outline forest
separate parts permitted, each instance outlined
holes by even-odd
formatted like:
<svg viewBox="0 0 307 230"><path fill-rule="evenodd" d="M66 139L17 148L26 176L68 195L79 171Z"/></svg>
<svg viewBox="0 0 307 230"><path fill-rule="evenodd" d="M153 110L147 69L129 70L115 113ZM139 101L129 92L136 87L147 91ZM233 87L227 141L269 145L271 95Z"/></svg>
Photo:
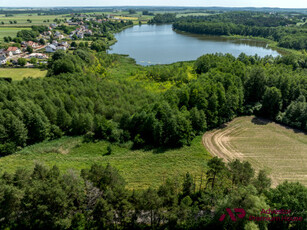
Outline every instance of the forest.
<svg viewBox="0 0 307 230"><path fill-rule="evenodd" d="M71 170L62 174L57 166L49 168L37 163L33 170L21 168L10 174L5 172L0 174L0 229L7 229L145 229L275 229L307 229L306 221L302 221L306 216L306 212L302 211L307 205L307 188L298 183L285 182L274 188L270 188L271 181L266 172L262 170L256 173L249 163L236 160L226 164L220 158L214 157L208 163L208 170L202 184L195 184L193 176L187 173L182 183L175 179L166 179L158 189L151 188L140 190L126 190L125 181L117 170L110 165L104 166L95 163L91 168L78 171ZM221 222L220 218L225 212L225 208L233 209L238 207L244 208L246 217L233 222L228 216ZM269 210L292 210L287 214L266 214L262 211ZM298 221L271 221L282 216L289 218L302 218ZM250 217L267 218L262 221L255 221Z"/></svg>
<svg viewBox="0 0 307 230"><path fill-rule="evenodd" d="M163 14L156 14L154 18L149 21L149 24L155 24L170 23L174 22L176 19L176 13L167 13Z"/></svg>
<svg viewBox="0 0 307 230"><path fill-rule="evenodd" d="M199 34L204 34L222 36L222 35L229 36L234 35L247 36L260 37L276 41L279 47L298 50L307 49L307 42L306 38L307 34L307 28L300 26L296 26L296 23L300 21L305 16L303 15L292 17L278 14L274 15L251 12L231 12L228 13L213 15L205 17L189 16L191 17L182 17L174 21L173 28L177 30L182 31Z"/></svg>
<svg viewBox="0 0 307 230"><path fill-rule="evenodd" d="M215 128L237 116L252 114L265 117L303 130L307 130L306 122L307 108L307 83L306 74L307 60L306 56L286 56L274 58L270 57L247 56L242 53L237 59L231 55L213 54L205 55L197 59L191 67L197 77L192 79L188 77L186 64L179 64L149 67L142 67L146 74L142 77L155 82L172 82L172 87L161 94L143 89L137 82L122 79L110 80L108 70L115 62L119 60L119 56L92 51L88 48L84 47L69 54L62 51L57 51L49 62L47 78L38 79L26 79L20 82L2 81L0 87L0 155L10 154L28 145L50 139L58 138L64 135L85 135L88 141L99 140L106 140L117 143L133 142L134 148L141 148L146 146L157 147L177 147L190 144L195 136L208 130Z"/></svg>

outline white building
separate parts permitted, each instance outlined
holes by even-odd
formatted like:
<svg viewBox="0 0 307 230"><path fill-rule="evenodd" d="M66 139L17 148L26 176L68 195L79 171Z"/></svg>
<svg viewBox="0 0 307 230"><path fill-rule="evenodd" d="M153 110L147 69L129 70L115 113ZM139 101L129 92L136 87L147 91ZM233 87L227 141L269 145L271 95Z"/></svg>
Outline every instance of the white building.
<svg viewBox="0 0 307 230"><path fill-rule="evenodd" d="M51 53L55 52L57 48L56 47L56 46L52 44L47 46L46 47L46 52Z"/></svg>
<svg viewBox="0 0 307 230"><path fill-rule="evenodd" d="M48 56L44 54L40 53L33 53L29 55L28 54L28 58L32 58L43 59L48 59Z"/></svg>
<svg viewBox="0 0 307 230"><path fill-rule="evenodd" d="M55 48L58 50L62 50L66 51L68 49L64 46L60 45Z"/></svg>
<svg viewBox="0 0 307 230"><path fill-rule="evenodd" d="M22 53L20 49L17 47L9 47L6 52L10 54L8 55L11 56L11 54L16 55L21 54Z"/></svg>

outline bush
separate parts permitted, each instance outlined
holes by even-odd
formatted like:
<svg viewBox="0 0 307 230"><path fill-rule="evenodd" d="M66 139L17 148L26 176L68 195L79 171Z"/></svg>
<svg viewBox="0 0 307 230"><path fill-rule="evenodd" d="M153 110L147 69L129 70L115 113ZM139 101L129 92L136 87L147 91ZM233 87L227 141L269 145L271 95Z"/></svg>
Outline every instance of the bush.
<svg viewBox="0 0 307 230"><path fill-rule="evenodd" d="M22 66L22 67L26 65L27 64L27 60L24 58L19 58L18 61L18 65Z"/></svg>

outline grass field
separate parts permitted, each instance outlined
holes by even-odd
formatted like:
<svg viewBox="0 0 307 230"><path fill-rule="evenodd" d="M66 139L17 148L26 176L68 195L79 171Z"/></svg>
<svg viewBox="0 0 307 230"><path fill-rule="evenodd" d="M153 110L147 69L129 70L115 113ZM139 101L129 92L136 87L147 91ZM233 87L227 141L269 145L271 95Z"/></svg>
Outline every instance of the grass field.
<svg viewBox="0 0 307 230"><path fill-rule="evenodd" d="M18 31L22 30L26 30L31 28L26 28L10 27L0 27L0 41L3 41L3 38L6 37L11 36L12 38L16 37Z"/></svg>
<svg viewBox="0 0 307 230"><path fill-rule="evenodd" d="M66 15L42 15L38 16L37 14L16 14L11 17L5 17L5 15L4 14L0 14L0 23L4 21L4 25L0 24L0 27L30 27L33 25L48 25L52 23L55 18L62 19L66 19ZM17 21L17 23L15 24L10 24L10 21L15 22L13 21ZM28 19L32 21L32 23L30 23L27 21ZM49 22L46 21L49 20Z"/></svg>
<svg viewBox="0 0 307 230"><path fill-rule="evenodd" d="M216 155L223 158L227 161L237 158L244 160L248 160L256 170L263 169L268 169L273 180L273 186L285 180L292 181L298 181L307 186L307 134L299 131L285 127L270 121L253 117L240 117L227 124L226 127L206 133L203 137L203 142L207 149L212 155Z"/></svg>
<svg viewBox="0 0 307 230"><path fill-rule="evenodd" d="M6 157L0 158L0 167L2 171L7 171L12 172L20 167L33 168L35 163L39 162L49 166L56 165L62 170L74 169L79 170L90 167L94 163L106 165L108 163L119 169L122 175L128 183L128 188L133 189L145 188L151 185L156 187L164 180L169 177L177 177L180 181L186 172L192 173L199 182L202 173L206 168L206 163L210 156L203 147L201 143L201 136L195 138L191 146L187 146L182 148L162 151L156 150L130 150L126 148L112 145L113 151L112 155L104 156L107 150L108 143L103 141L95 143L82 143L82 137L65 137L56 141L45 142L25 148L20 152Z"/></svg>
<svg viewBox="0 0 307 230"><path fill-rule="evenodd" d="M24 78L31 77L35 78L42 77L46 76L47 71L43 71L39 69L29 68L0 68L0 77L9 77L16 81L19 81L23 79Z"/></svg>

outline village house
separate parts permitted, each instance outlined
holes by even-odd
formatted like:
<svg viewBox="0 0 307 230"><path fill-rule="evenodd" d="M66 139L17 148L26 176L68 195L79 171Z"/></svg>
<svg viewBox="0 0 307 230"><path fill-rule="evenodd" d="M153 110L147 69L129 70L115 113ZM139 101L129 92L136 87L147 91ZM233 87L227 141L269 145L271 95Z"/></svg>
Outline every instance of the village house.
<svg viewBox="0 0 307 230"><path fill-rule="evenodd" d="M57 38L55 39L61 40L65 38L65 36L63 35L59 35L54 37Z"/></svg>
<svg viewBox="0 0 307 230"><path fill-rule="evenodd" d="M57 30L54 34L54 36L58 36L62 34L58 31Z"/></svg>
<svg viewBox="0 0 307 230"><path fill-rule="evenodd" d="M27 43L26 41L26 46L31 46L29 47L35 48L39 47L38 43L32 41L28 41Z"/></svg>
<svg viewBox="0 0 307 230"><path fill-rule="evenodd" d="M85 32L86 35L92 36L93 34L92 30L90 30L86 29Z"/></svg>
<svg viewBox="0 0 307 230"><path fill-rule="evenodd" d="M78 26L80 24L76 22L69 22L68 25L71 26Z"/></svg>
<svg viewBox="0 0 307 230"><path fill-rule="evenodd" d="M43 32L43 35L46 36L51 36L52 34L52 32L50 31L47 31Z"/></svg>
<svg viewBox="0 0 307 230"><path fill-rule="evenodd" d="M20 49L17 47L10 47L5 51L8 53L12 53L10 54L9 55L9 56L21 54L22 53Z"/></svg>
<svg viewBox="0 0 307 230"><path fill-rule="evenodd" d="M43 59L48 59L48 56L46 54L38 53L33 53L29 55L28 54L28 58L32 58Z"/></svg>
<svg viewBox="0 0 307 230"><path fill-rule="evenodd" d="M1 52L0 55L0 65L2 65L6 63L7 62L7 58L5 53L3 52Z"/></svg>
<svg viewBox="0 0 307 230"><path fill-rule="evenodd" d="M58 44L61 46L63 46L67 48L69 47L69 45L67 41L63 41Z"/></svg>
<svg viewBox="0 0 307 230"><path fill-rule="evenodd" d="M13 52L11 51L5 51L7 57L12 57L13 56Z"/></svg>
<svg viewBox="0 0 307 230"><path fill-rule="evenodd" d="M76 34L79 39L83 39L84 37L84 33L83 32L79 32Z"/></svg>
<svg viewBox="0 0 307 230"><path fill-rule="evenodd" d="M52 28L56 28L57 26L57 24L53 23L54 24L50 24L51 29Z"/></svg>
<svg viewBox="0 0 307 230"><path fill-rule="evenodd" d="M56 47L55 45L51 44L47 46L46 45L46 49L45 47L47 53L51 53L55 52L57 48Z"/></svg>
<svg viewBox="0 0 307 230"><path fill-rule="evenodd" d="M63 45L60 45L60 44L55 48L58 50L62 50L66 51L67 49L67 47Z"/></svg>

